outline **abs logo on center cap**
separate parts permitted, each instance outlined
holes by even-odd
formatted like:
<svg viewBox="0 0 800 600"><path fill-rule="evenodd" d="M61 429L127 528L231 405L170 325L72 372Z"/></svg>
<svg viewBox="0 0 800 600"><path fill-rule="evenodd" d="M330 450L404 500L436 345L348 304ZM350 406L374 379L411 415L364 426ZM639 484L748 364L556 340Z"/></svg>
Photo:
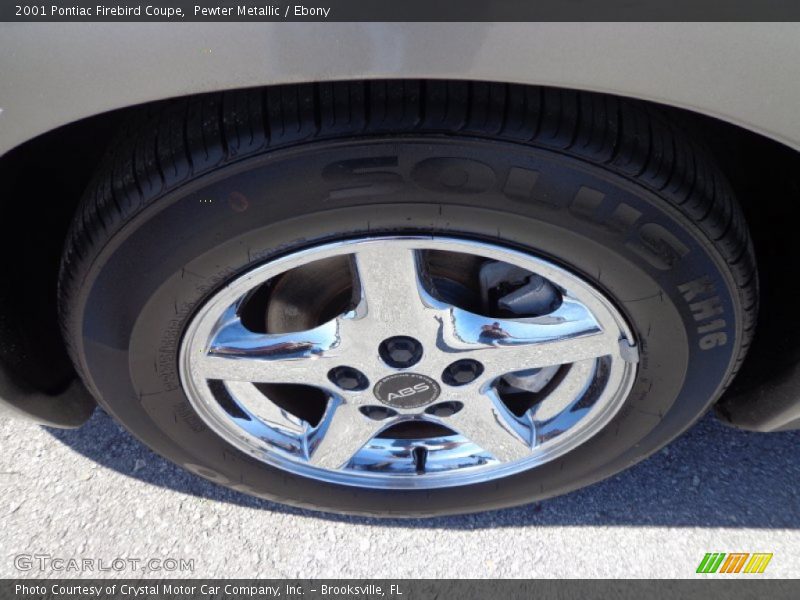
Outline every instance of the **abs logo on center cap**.
<svg viewBox="0 0 800 600"><path fill-rule="evenodd" d="M439 384L431 378L420 374L410 373L399 373L381 379L373 388L374 395L382 403L395 408L409 409L424 406L436 400L441 391Z"/></svg>

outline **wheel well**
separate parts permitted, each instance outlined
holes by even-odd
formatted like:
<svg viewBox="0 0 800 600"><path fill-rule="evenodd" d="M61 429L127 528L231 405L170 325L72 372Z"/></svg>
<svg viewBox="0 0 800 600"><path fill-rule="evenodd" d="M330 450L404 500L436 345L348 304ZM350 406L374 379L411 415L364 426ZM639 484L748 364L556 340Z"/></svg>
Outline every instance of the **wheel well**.
<svg viewBox="0 0 800 600"><path fill-rule="evenodd" d="M57 393L66 388L75 375L58 327L56 297L58 269L65 235L82 194L114 130L126 111L114 111L70 124L44 134L17 147L0 158L0 180L7 182L8 187L0 204L0 268L4 279L0 294L0 361L20 383L41 392Z"/></svg>
<svg viewBox="0 0 800 600"><path fill-rule="evenodd" d="M0 295L0 361L17 379L40 391L54 394L67 387L75 375L64 346L57 320L56 289L60 258L66 232L83 193L110 140L125 117L138 107L130 107L86 118L38 136L0 157L0 176L11 187L0 203L0 265L5 278ZM734 385L739 391L751 389L800 360L800 345L795 342L800 326L785 318L794 305L792 273L782 267L800 258L800 245L792 243L799 203L782 200L800 197L800 152L735 125L684 110L669 108L711 149L733 185L750 224L759 264L762 306L755 347Z"/></svg>

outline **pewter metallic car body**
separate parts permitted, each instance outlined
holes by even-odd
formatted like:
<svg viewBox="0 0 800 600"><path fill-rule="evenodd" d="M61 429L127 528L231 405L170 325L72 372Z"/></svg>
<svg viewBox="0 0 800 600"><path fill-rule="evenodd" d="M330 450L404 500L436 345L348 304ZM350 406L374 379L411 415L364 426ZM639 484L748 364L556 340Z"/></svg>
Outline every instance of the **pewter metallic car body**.
<svg viewBox="0 0 800 600"><path fill-rule="evenodd" d="M0 25L0 155L59 126L108 111L157 100L212 91L298 82L384 78L437 78L499 81L588 90L648 100L704 114L763 135L796 150L800 149L800 23L180 23L99 23L20 23ZM0 371L0 393L13 410L55 425L74 426L84 419L91 404L74 391L50 398L20 390ZM796 426L800 415L796 400L794 377L788 377L778 392L762 399L761 412L753 428L772 430Z"/></svg>
<svg viewBox="0 0 800 600"><path fill-rule="evenodd" d="M796 118L800 95L800 23L372 23L154 24L100 24L3 24L0 37L0 109L0 153L57 126L108 110L159 99L218 90L296 82L376 78L453 78L523 83L598 91L650 100L715 116L800 149L800 119Z"/></svg>

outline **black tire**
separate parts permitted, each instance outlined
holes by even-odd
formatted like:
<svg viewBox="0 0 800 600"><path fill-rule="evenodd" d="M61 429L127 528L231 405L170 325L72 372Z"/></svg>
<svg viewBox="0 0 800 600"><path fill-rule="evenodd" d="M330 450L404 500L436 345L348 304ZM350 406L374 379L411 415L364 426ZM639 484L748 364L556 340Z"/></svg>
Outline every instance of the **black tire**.
<svg viewBox="0 0 800 600"><path fill-rule="evenodd" d="M648 456L690 426L720 395L743 361L756 321L757 281L753 251L744 219L724 178L705 151L665 112L653 105L601 95L503 84L415 81L294 85L229 92L166 102L137 113L124 128L86 194L64 251L60 290L63 330L77 369L102 406L153 450L203 477L253 495L317 510L384 516L425 516L500 508L557 495L605 478ZM177 351L182 332L197 305L237 273L289 250L340 237L398 231L447 233L491 239L542 253L578 272L608 293L635 328L641 356L636 383L625 405L603 431L563 457L521 474L469 487L419 491L383 491L325 484L280 471L239 452L209 430L193 411L178 382ZM413 169L433 157L436 169Z"/></svg>

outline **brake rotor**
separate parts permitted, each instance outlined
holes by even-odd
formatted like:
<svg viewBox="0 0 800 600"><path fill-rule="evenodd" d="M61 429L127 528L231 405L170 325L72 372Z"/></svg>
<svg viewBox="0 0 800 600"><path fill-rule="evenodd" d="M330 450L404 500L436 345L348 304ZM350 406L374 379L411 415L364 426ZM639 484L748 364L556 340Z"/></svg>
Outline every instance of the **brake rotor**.
<svg viewBox="0 0 800 600"><path fill-rule="evenodd" d="M344 312L354 304L353 291L353 283L355 276L349 257L338 256L312 262L286 272L273 281L266 308L265 322L267 331L271 333L285 333L310 329Z"/></svg>

